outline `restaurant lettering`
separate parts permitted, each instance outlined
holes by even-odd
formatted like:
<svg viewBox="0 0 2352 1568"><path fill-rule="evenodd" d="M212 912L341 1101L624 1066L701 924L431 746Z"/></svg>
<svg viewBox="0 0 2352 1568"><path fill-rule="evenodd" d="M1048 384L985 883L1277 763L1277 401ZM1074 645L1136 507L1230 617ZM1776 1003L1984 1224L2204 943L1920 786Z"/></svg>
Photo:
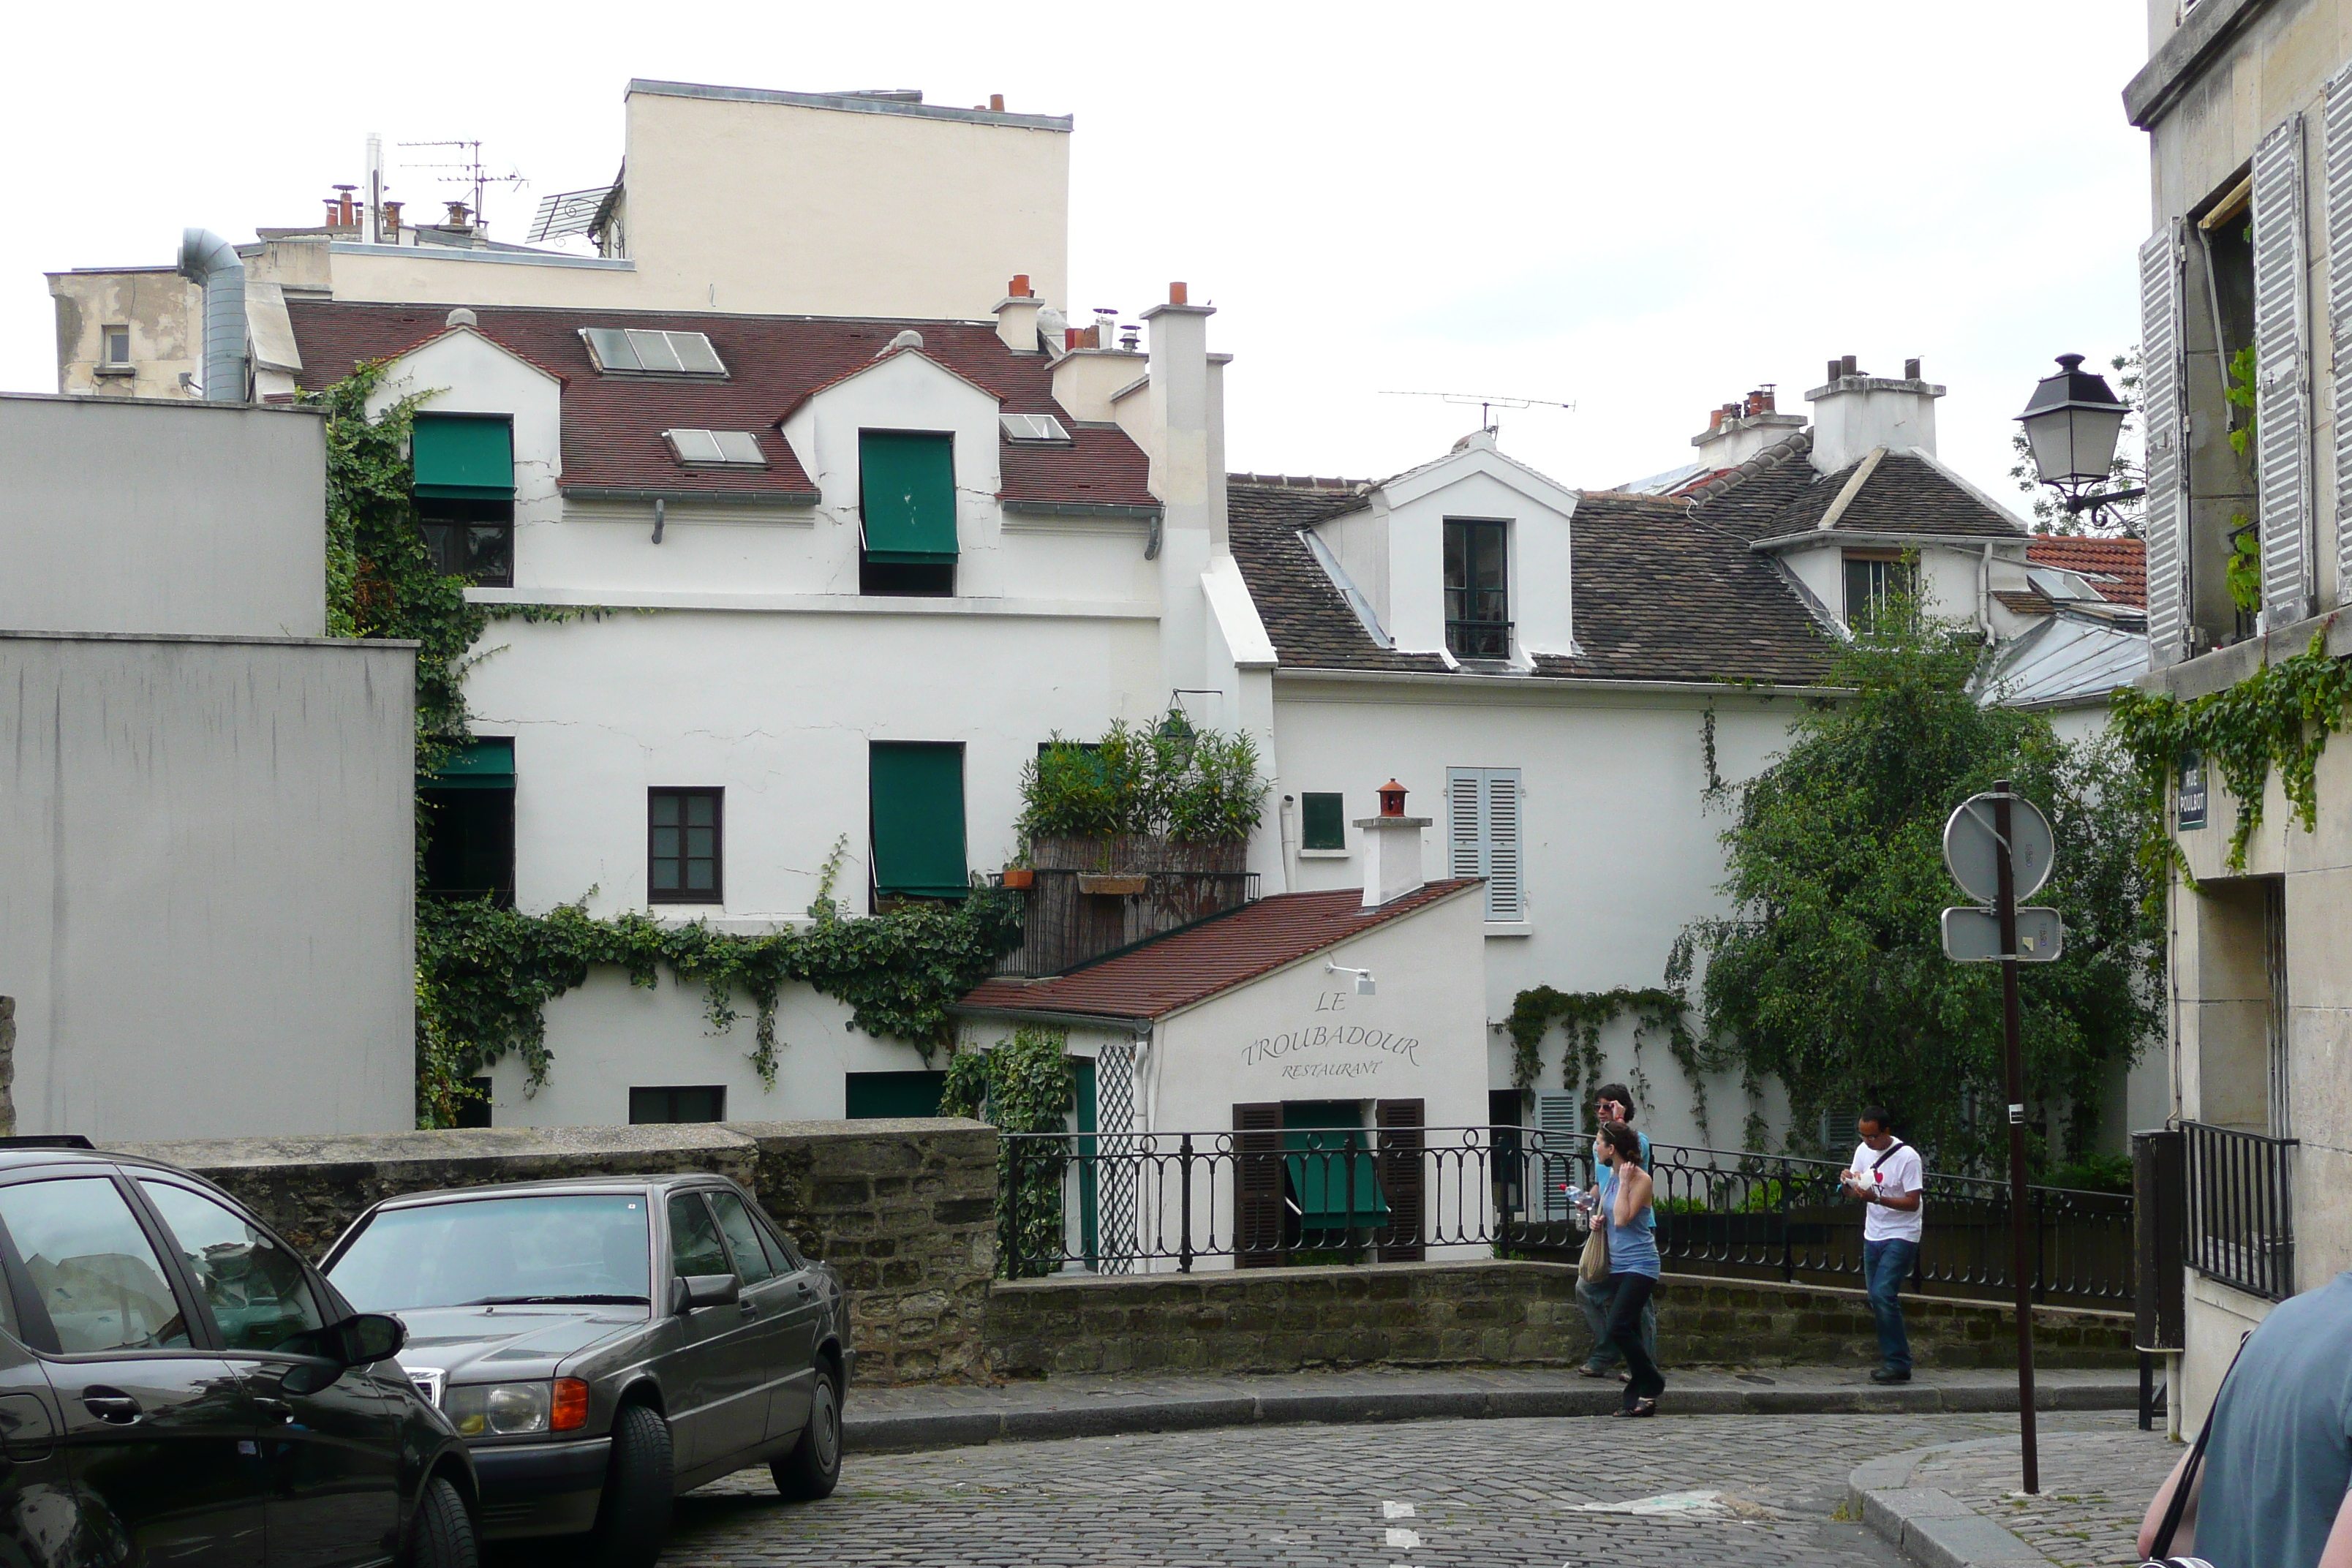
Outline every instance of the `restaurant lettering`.
<svg viewBox="0 0 2352 1568"><path fill-rule="evenodd" d="M1370 1026L1316 1024L1255 1039L1243 1047L1245 1067L1276 1062L1307 1052L1337 1048L1350 1048L1402 1057L1416 1067L1420 1039ZM1310 1071L1301 1068L1286 1068L1284 1076L1367 1076L1380 1065L1376 1063L1316 1064L1322 1071ZM1367 1069L1362 1075L1348 1070L1350 1067Z"/></svg>

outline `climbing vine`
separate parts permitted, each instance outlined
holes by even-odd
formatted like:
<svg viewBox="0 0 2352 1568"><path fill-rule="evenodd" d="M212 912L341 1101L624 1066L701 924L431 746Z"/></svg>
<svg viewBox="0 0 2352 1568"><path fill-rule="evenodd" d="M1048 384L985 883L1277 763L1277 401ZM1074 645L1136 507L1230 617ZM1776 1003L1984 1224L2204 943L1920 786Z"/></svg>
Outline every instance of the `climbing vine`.
<svg viewBox="0 0 2352 1568"><path fill-rule="evenodd" d="M468 1079L509 1053L522 1057L532 1089L545 1082L551 1062L544 1034L544 1005L583 983L597 964L621 968L634 985L653 988L665 969L677 984L700 984L711 1033L727 1034L739 1019L738 998L748 997L755 1018L750 1058L764 1084L777 1077L777 1001L786 982L801 982L850 1007L847 1027L914 1043L929 1060L952 1036L948 1007L990 973L1018 939L1018 899L979 887L956 902L911 904L874 917L849 918L833 896L846 841L828 858L808 926L753 937L663 923L639 912L602 919L587 913L585 897L541 914L422 897L424 853L432 827L431 806L420 798L417 816L416 1112L420 1126L451 1126L471 1093ZM469 605L464 577L439 574L418 531L407 446L416 408L431 393L417 393L369 414L385 363L373 361L309 400L327 414L327 606L330 635L417 641L415 773L428 778L470 739L463 681L471 666L499 651L478 647L491 619L552 624L602 620L618 612L604 605Z"/></svg>
<svg viewBox="0 0 2352 1568"><path fill-rule="evenodd" d="M2170 870L2194 884L2168 822L2170 784L2184 758L2192 752L2211 760L2238 811L2227 854L2229 869L2243 870L2248 843L2263 823L2265 781L2275 767L2286 802L2306 832L2315 827L2315 768L2332 733L2343 727L2347 704L2352 702L2352 665L2326 652L2324 626L2303 653L2262 668L2231 688L2187 701L2124 685L2112 698L2113 729L2134 765L2140 830L2138 852L2151 915L2160 911Z"/></svg>
<svg viewBox="0 0 2352 1568"><path fill-rule="evenodd" d="M1650 1098L1646 1078L1639 1068L1639 1049L1644 1032L1664 1033L1670 1051L1693 1088L1696 1116L1704 1134L1708 1121L1701 1075L1709 1064L1702 1059L1699 1044L1688 1027L1686 997L1670 989L1618 987L1604 992L1564 993L1546 984L1518 993L1505 1026L1514 1042L1514 1082L1530 1101L1542 1070L1542 1043L1555 1024L1564 1027L1568 1039L1561 1068L1562 1087L1588 1109L1605 1070L1601 1044L1601 1030L1629 1012L1635 1019L1636 1095L1646 1102Z"/></svg>
<svg viewBox="0 0 2352 1568"><path fill-rule="evenodd" d="M1024 1025L1007 1040L983 1049L965 1049L950 1058L940 1113L984 1119L1008 1133L1061 1133L1076 1103L1076 1081L1064 1031ZM998 1214L1000 1253L1008 1278L1046 1272L1046 1261L1060 1258L1064 1233L1063 1188L1068 1149L1066 1139L999 1140Z"/></svg>

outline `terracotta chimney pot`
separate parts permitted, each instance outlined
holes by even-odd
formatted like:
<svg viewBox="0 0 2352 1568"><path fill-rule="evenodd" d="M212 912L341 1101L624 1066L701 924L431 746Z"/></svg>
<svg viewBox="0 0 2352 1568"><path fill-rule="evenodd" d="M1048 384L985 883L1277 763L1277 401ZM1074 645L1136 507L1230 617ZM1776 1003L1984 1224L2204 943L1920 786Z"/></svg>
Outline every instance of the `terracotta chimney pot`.
<svg viewBox="0 0 2352 1568"><path fill-rule="evenodd" d="M1182 281L1171 281L1169 288L1169 303L1172 305L1188 305L1188 285Z"/></svg>
<svg viewBox="0 0 2352 1568"><path fill-rule="evenodd" d="M1393 778L1377 790L1381 814L1384 816L1402 817L1404 814L1405 788Z"/></svg>

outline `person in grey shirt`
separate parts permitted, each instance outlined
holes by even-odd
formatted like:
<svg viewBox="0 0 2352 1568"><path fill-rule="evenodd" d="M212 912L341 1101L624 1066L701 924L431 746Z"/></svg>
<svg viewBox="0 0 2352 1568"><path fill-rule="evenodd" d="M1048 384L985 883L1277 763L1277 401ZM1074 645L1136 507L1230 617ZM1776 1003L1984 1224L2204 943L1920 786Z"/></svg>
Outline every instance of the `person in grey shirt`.
<svg viewBox="0 0 2352 1568"><path fill-rule="evenodd" d="M2218 1568L2352 1568L2352 1271L2277 1306L2244 1344L2216 1400L2204 1463L2192 1482L2180 1530L2168 1549L2175 1556L2193 1554ZM2185 1455L2150 1504L2139 1534L2139 1552L2147 1556L2188 1458Z"/></svg>

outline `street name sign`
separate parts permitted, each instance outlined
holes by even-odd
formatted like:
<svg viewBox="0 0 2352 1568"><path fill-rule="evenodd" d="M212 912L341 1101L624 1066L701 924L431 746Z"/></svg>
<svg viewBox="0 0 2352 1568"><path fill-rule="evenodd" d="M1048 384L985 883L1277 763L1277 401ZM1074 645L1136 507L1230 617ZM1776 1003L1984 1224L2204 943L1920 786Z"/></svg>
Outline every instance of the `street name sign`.
<svg viewBox="0 0 2352 1568"><path fill-rule="evenodd" d="M1944 909L1941 919L1943 952L1948 959L1960 963L1995 962L2012 957L2024 963L2049 963L2063 955L2063 924L2058 910L2042 907L2019 907L2015 911L2018 951L2012 954L2001 950L1998 913L1996 910L1964 906Z"/></svg>

